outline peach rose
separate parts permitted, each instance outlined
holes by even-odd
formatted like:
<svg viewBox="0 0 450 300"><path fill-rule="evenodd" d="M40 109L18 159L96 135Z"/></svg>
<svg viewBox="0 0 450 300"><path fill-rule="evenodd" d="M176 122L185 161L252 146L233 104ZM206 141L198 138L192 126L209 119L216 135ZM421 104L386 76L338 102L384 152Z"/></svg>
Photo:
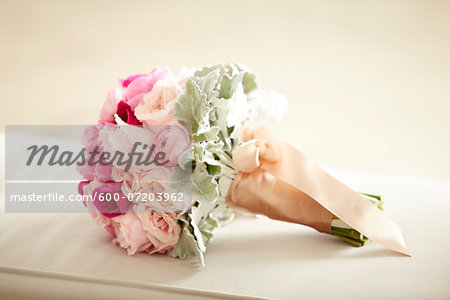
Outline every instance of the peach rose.
<svg viewBox="0 0 450 300"><path fill-rule="evenodd" d="M144 231L140 221L135 214L128 213L113 218L115 231L116 235L114 242L124 249L126 249L129 255L133 255L138 252L142 252L147 250L151 246L151 242L148 240L146 232Z"/></svg>
<svg viewBox="0 0 450 300"><path fill-rule="evenodd" d="M143 99L135 109L135 113L138 119L145 124L150 125L171 125L178 124L178 120L173 117L174 111L174 105L178 97L181 92L181 88L175 80L168 78L157 81L156 83L151 91L143 97Z"/></svg>
<svg viewBox="0 0 450 300"><path fill-rule="evenodd" d="M148 213L136 213L137 217L141 220L142 227L147 233L147 238L152 242L152 247L148 248L147 250L150 254L155 252L164 253L172 249L174 245L178 242L181 231L181 227L177 221L177 214L173 213L146 212ZM147 204L138 204L136 209L139 211L140 210L139 206L144 206Z"/></svg>
<svg viewBox="0 0 450 300"><path fill-rule="evenodd" d="M170 179L171 169L166 167L154 167L147 170L141 171L139 170L126 172L122 170L118 169L114 169L112 175L115 181L122 182L122 186L121 189L123 194L128 197L129 194L143 193L147 194L154 193L161 193L170 192ZM136 198L138 200L133 200L135 198L130 198L135 202L140 202L139 198Z"/></svg>

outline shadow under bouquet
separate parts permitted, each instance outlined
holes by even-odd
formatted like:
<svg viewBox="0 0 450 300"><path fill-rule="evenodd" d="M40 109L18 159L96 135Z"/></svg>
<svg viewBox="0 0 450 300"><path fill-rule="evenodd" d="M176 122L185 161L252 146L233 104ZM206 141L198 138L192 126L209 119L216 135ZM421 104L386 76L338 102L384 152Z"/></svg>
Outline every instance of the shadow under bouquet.
<svg viewBox="0 0 450 300"><path fill-rule="evenodd" d="M362 246L369 238L390 249L408 255L400 229L382 213L382 202L379 196L356 193L328 174L295 148L272 137L266 128L280 121L287 108L287 100L278 93L259 89L254 74L240 64L219 64L196 70L184 69L177 78L167 69L156 68L148 74L137 74L120 81L121 87L109 92L100 114L99 123L86 129L82 142L94 163L79 167L79 172L87 179L79 184L79 192L92 198L84 202L95 221L113 235L113 241L132 255L138 252L163 253L180 258L197 257L203 265L206 246L213 236L215 229L232 221L237 210L312 227L321 232L333 235L355 246ZM142 153L136 152L140 146Z"/></svg>

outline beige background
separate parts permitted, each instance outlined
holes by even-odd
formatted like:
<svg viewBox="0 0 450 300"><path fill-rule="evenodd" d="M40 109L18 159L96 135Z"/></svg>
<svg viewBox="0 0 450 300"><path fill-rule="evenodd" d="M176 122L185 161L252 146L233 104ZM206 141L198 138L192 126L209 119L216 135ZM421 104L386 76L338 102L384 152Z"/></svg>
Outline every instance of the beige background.
<svg viewBox="0 0 450 300"><path fill-rule="evenodd" d="M401 173L438 178L450 179L450 1L319 1L266 2L262 1L132 1L1 1L0 16L1 47L0 51L1 125L10 124L82 124L95 122L107 91L117 85L117 78L139 72L147 72L157 65L166 65L175 70L184 65L199 66L224 61L242 62L256 72L262 87L275 89L290 98L290 109L277 134L322 164L374 172Z"/></svg>

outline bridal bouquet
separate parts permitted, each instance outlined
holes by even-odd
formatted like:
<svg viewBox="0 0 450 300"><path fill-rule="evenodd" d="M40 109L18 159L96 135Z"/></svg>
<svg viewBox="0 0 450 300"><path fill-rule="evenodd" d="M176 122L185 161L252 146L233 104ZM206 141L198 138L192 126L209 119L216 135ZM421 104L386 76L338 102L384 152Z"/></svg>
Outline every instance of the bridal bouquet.
<svg viewBox="0 0 450 300"><path fill-rule="evenodd" d="M113 235L113 241L132 255L138 252L163 253L179 258L196 257L202 262L206 246L213 236L215 229L232 221L237 210L264 215L275 219L303 224L340 238L356 246L362 246L369 238L391 249L408 255L400 229L381 212L382 202L379 196L356 193L325 172L293 147L275 140L264 127L280 121L287 107L287 100L277 92L259 90L254 74L242 65L232 64L218 64L195 71L185 70L176 78L168 69L156 68L148 74L137 74L120 81L121 87L109 92L100 114L99 123L86 129L82 142L94 162L78 168L86 180L80 183L79 192L92 198L85 203L95 221ZM144 154L136 153L139 146L147 150L147 161L142 161Z"/></svg>

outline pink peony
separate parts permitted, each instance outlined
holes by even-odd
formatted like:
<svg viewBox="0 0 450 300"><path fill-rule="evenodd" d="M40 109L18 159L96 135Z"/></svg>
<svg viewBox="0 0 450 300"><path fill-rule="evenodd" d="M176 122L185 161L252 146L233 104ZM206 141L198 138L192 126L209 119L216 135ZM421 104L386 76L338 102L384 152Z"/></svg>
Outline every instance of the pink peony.
<svg viewBox="0 0 450 300"><path fill-rule="evenodd" d="M118 103L117 110L117 114L121 119L121 120L130 125L142 125L142 124L136 117L134 113L134 110L129 104L122 100Z"/></svg>
<svg viewBox="0 0 450 300"><path fill-rule="evenodd" d="M110 218L106 217L97 211L95 206L92 201L86 201L85 202L83 198L83 204L87 207L89 212L91 216L95 221L98 226L102 227L115 237L114 223ZM83 181L79 183L78 190L81 195L92 195L93 191L97 188L103 185L104 183L96 181L88 182L90 181Z"/></svg>
<svg viewBox="0 0 450 300"><path fill-rule="evenodd" d="M112 164L102 165L100 163L90 164L89 165L89 161L92 155L90 154L97 146L100 153L102 151L101 144L99 137L99 131L103 126L99 125L95 126L87 126L82 137L81 142L85 149L86 156L86 160L84 165L76 167L77 171L86 179L90 181L97 180L106 182L111 180ZM100 154L99 154L93 158L92 161L95 162L99 159Z"/></svg>
<svg viewBox="0 0 450 300"><path fill-rule="evenodd" d="M167 79L159 80L154 86L150 93L146 94L135 110L136 117L146 125L171 125L178 124L177 119L173 117L174 111L174 105L181 91L180 85L173 79L169 78Z"/></svg>
<svg viewBox="0 0 450 300"><path fill-rule="evenodd" d="M147 233L147 238L152 242L152 247L146 250L151 254L156 252L164 253L172 249L174 245L178 242L181 231L181 227L177 221L177 214L173 213L145 212L147 213L137 213L136 215L140 220L143 228ZM141 211L140 206L145 208L146 204L137 204L136 210Z"/></svg>
<svg viewBox="0 0 450 300"><path fill-rule="evenodd" d="M84 191L85 186L89 185L90 183L90 181L81 181L80 183L79 181L78 188L78 192L80 195L84 195L85 194ZM83 201L83 202L86 207L86 204L84 200Z"/></svg>
<svg viewBox="0 0 450 300"><path fill-rule="evenodd" d="M146 151L142 149L142 144L149 144L153 141L154 137L154 133L147 128L139 126L117 126L115 127L109 126L99 132L99 138L104 151L114 154L117 150L123 153L127 153L131 152L133 148L136 143L141 143L141 147L138 148L139 151ZM130 169L148 169L145 165L138 166L133 162ZM113 163L115 168L121 169L125 169L125 165L118 165L116 159Z"/></svg>
<svg viewBox="0 0 450 300"><path fill-rule="evenodd" d="M98 143L99 133L98 135L99 129L99 127L94 125L87 125L83 133L83 135L81 139L81 144L85 146L86 150L93 150Z"/></svg>
<svg viewBox="0 0 450 300"><path fill-rule="evenodd" d="M90 166L86 164L86 165L81 166L77 166L77 169L80 174L86 179L91 181L93 180L97 180L105 182L110 181L111 177L111 169L112 171L111 165L101 166L103 165L97 164Z"/></svg>
<svg viewBox="0 0 450 300"><path fill-rule="evenodd" d="M161 69L157 67L152 70L149 75L145 75L139 74L130 76L125 80L121 81L123 88L123 94L126 102L134 109L140 102L143 99L144 95L150 92L158 81L170 76L170 72L167 68Z"/></svg>
<svg viewBox="0 0 450 300"><path fill-rule="evenodd" d="M116 239L114 241L123 248L126 249L129 255L133 255L138 252L146 251L150 247L152 246L150 241L148 240L146 232L144 231L140 221L135 214L128 213L120 216L114 217L113 220L115 222L114 227L116 235Z"/></svg>
<svg viewBox="0 0 450 300"><path fill-rule="evenodd" d="M128 200L121 191L121 187L122 183L112 182L103 185L99 187L92 191L93 201L94 206L100 213L109 218L118 216L127 212L130 204Z"/></svg>
<svg viewBox="0 0 450 300"><path fill-rule="evenodd" d="M157 132L154 138L154 143L156 144L155 153L161 152L165 153L165 160L169 161L165 166L169 167L178 165L178 159L180 155L193 145L193 141L192 141L188 132L183 126L179 125L170 125L166 126L161 126Z"/></svg>
<svg viewBox="0 0 450 300"><path fill-rule="evenodd" d="M145 74L133 74L135 75L130 75L127 79L123 80L124 79L119 79L119 83L125 88L128 87L131 82L140 77L145 76L147 75Z"/></svg>
<svg viewBox="0 0 450 300"><path fill-rule="evenodd" d="M117 112L117 108L118 104L123 97L122 95L122 91L120 89L116 89L111 91L107 93L107 98L101 110L99 118L99 124L103 125L108 124L115 124L114 114Z"/></svg>

